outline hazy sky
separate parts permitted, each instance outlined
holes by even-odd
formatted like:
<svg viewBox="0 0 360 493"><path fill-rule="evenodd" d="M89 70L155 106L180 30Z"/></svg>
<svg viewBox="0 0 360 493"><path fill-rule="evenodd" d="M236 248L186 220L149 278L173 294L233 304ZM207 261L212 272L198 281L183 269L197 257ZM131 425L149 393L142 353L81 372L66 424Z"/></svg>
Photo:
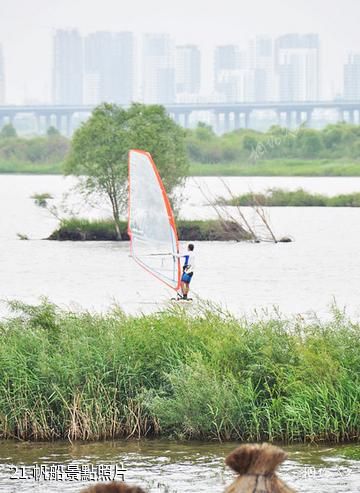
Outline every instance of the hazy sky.
<svg viewBox="0 0 360 493"><path fill-rule="evenodd" d="M218 1L210 0L89 0L0 0L0 42L3 46L5 58L7 81L7 102L21 103L24 97L35 100L49 100L51 85L52 35L56 28L78 28L81 34L99 30L120 31L129 30L139 35L145 32L169 32L178 43L198 43L204 53L205 90L208 81L212 80L211 57L213 47L218 44L235 43L246 48L249 40L257 35L276 36L291 32L312 32L319 33L321 41L325 96L330 96L330 91L340 91L342 82L342 67L348 52L360 52L360 0L222 0Z"/></svg>

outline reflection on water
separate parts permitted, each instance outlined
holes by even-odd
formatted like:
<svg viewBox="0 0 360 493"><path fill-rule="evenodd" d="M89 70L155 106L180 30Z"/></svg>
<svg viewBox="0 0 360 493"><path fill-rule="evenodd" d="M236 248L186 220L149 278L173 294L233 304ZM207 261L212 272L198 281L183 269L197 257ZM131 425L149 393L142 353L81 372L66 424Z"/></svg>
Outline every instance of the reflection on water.
<svg viewBox="0 0 360 493"><path fill-rule="evenodd" d="M148 441L134 442L119 441L108 443L77 444L73 445L67 443L39 444L0 442L0 490L9 492L79 492L86 483L78 481L36 481L32 479L14 480L9 479L14 472L11 465L26 466L58 464L67 465L108 465L114 467L123 463L125 480L130 483L138 484L147 488L149 492L222 492L232 480L233 474L224 467L224 459L228 453L236 447L235 443L222 444L205 442L177 443L166 441ZM348 492L355 493L360 491L360 462L359 447L351 445L338 447L296 446L284 447L290 458L281 466L280 475L285 481L299 492L316 493L333 493Z"/></svg>

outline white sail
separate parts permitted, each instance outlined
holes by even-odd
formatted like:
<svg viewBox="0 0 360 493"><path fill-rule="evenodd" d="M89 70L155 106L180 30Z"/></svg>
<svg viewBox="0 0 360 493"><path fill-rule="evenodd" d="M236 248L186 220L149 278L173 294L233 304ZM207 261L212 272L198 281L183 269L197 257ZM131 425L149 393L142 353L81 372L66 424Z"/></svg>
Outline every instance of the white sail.
<svg viewBox="0 0 360 493"><path fill-rule="evenodd" d="M180 283L180 260L172 255L178 253L178 238L173 213L160 176L150 154L144 151L132 150L129 153L129 197L128 220L128 231L130 238L132 257L145 269L173 289L179 289Z"/></svg>

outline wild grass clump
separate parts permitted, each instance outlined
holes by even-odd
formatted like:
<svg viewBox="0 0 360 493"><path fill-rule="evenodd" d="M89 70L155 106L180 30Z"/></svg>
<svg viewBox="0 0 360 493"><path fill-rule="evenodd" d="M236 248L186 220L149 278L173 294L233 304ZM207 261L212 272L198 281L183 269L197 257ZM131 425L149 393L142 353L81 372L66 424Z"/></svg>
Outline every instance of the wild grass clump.
<svg viewBox="0 0 360 493"><path fill-rule="evenodd" d="M41 193L33 194L31 197L34 201L35 204L40 207L45 208L48 206L48 200L54 199L52 198L54 197L50 194L46 192L45 193Z"/></svg>
<svg viewBox="0 0 360 493"><path fill-rule="evenodd" d="M89 219L73 217L61 220L59 228L50 235L49 239L54 240L92 241L101 240L107 240L114 241L118 240L114 222L112 219ZM125 241L129 239L127 232L127 223L123 220L120 225L122 237Z"/></svg>
<svg viewBox="0 0 360 493"><path fill-rule="evenodd" d="M239 224L231 220L179 220L177 223L179 238L185 241L222 241L233 240L237 241L242 240L247 240L251 239L250 234Z"/></svg>
<svg viewBox="0 0 360 493"><path fill-rule="evenodd" d="M283 320L245 321L222 314L210 306L199 307L194 315L178 309L170 309L149 316L127 316L118 308L107 314L71 313L44 301L39 306L11 303L16 316L0 323L0 437L49 441L56 438L87 440L153 436L201 439L296 442L301 441L326 441L341 442L360 439L360 327L336 312L331 322L295 322Z"/></svg>
<svg viewBox="0 0 360 493"><path fill-rule="evenodd" d="M228 200L222 199L218 202L222 204L234 206L275 206L279 207L286 206L295 207L299 206L334 207L360 207L360 193L344 194L330 197L326 195L315 193L311 193L301 188L291 191L278 188L272 188L263 193L249 193L234 197Z"/></svg>

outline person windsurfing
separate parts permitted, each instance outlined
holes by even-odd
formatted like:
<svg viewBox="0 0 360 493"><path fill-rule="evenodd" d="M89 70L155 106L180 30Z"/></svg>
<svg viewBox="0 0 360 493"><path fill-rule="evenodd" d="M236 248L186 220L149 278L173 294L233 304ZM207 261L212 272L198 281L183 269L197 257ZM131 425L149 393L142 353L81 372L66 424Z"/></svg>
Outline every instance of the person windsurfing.
<svg viewBox="0 0 360 493"><path fill-rule="evenodd" d="M192 299L187 297L190 289L190 283L192 279L194 271L195 263L194 244L190 243L189 242L186 253L178 254L174 254L174 258L184 258L184 262L182 267L181 288L181 294L177 292L178 296L178 299L189 300Z"/></svg>

